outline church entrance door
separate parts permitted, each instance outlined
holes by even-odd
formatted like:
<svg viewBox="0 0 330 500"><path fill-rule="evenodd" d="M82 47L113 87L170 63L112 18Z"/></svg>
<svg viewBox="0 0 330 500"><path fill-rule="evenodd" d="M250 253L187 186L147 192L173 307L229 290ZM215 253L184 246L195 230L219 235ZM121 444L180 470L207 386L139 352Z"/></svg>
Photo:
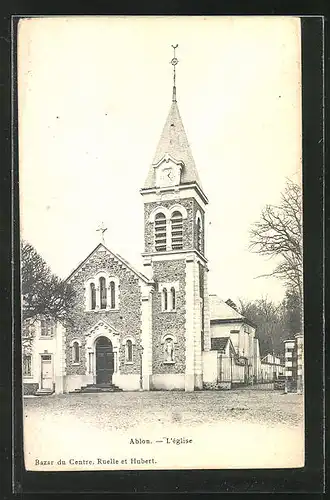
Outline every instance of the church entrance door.
<svg viewBox="0 0 330 500"><path fill-rule="evenodd" d="M114 356L112 344L110 340L105 337L99 337L96 342L96 384L112 384L112 377L114 370Z"/></svg>

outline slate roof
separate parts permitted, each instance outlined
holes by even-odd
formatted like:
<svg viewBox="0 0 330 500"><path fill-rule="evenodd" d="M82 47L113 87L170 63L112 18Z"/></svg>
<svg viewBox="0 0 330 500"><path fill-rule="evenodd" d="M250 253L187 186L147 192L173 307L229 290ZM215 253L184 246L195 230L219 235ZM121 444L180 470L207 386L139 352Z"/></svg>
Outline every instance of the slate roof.
<svg viewBox="0 0 330 500"><path fill-rule="evenodd" d="M180 115L178 106L176 101L173 101L171 105L169 113L159 141L153 161L151 165L144 185L144 189L156 187L155 180L155 170L154 166L163 158L166 153L172 156L177 161L181 161L185 164L182 168L181 184L196 182L202 190L201 183L199 177L192 154L184 128L182 120Z"/></svg>
<svg viewBox="0 0 330 500"><path fill-rule="evenodd" d="M225 351L225 349L230 338L229 336L225 337L211 338L211 350Z"/></svg>
<svg viewBox="0 0 330 500"><path fill-rule="evenodd" d="M232 320L236 319L240 321L245 320L244 316L239 313L216 295L210 295L210 317L211 321L219 319L224 320L229 319L227 320Z"/></svg>

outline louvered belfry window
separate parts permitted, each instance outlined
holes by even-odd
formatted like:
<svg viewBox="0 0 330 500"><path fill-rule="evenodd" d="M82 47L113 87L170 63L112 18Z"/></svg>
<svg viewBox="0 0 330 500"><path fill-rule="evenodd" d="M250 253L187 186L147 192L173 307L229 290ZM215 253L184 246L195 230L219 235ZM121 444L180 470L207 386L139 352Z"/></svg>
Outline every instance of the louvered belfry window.
<svg viewBox="0 0 330 500"><path fill-rule="evenodd" d="M199 218L197 220L197 249L200 253L202 250L202 235L201 222Z"/></svg>
<svg viewBox="0 0 330 500"><path fill-rule="evenodd" d="M171 232L172 250L178 250L183 248L183 228L182 215L179 211L175 211L172 215L171 220Z"/></svg>
<svg viewBox="0 0 330 500"><path fill-rule="evenodd" d="M166 218L164 214L162 213L158 213L155 217L155 250L158 251L166 251Z"/></svg>

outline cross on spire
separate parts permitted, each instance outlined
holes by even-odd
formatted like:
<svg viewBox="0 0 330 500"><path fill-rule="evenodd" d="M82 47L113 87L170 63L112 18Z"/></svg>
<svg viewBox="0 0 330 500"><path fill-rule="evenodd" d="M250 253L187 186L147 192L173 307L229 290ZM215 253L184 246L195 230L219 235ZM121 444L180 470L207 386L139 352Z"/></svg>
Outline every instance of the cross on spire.
<svg viewBox="0 0 330 500"><path fill-rule="evenodd" d="M102 222L99 227L100 228L96 229L97 232L100 231L101 238L101 242L104 244L105 244L104 235L105 231L107 231L107 229L108 228L104 227L104 223Z"/></svg>
<svg viewBox="0 0 330 500"><path fill-rule="evenodd" d="M171 63L173 67L173 86L172 101L175 102L176 102L176 66L178 63L179 62L176 56L175 52L178 46L178 44L172 46L174 52L173 57L171 61Z"/></svg>

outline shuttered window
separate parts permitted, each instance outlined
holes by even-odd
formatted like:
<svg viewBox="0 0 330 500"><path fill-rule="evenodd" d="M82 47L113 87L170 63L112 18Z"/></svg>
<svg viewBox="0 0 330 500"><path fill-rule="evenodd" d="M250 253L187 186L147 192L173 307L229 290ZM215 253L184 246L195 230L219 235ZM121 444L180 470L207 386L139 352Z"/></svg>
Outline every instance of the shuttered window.
<svg viewBox="0 0 330 500"><path fill-rule="evenodd" d="M197 220L196 226L197 234L197 249L200 253L202 250L202 236L201 221L199 217Z"/></svg>
<svg viewBox="0 0 330 500"><path fill-rule="evenodd" d="M32 359L31 355L24 355L23 358L23 376L31 376L32 374Z"/></svg>
<svg viewBox="0 0 330 500"><path fill-rule="evenodd" d="M164 214L162 213L158 213L155 217L155 250L158 251L166 251L166 218Z"/></svg>
<svg viewBox="0 0 330 500"><path fill-rule="evenodd" d="M178 250L183 248L183 228L182 215L179 211L175 211L172 215L171 220L171 242L172 250Z"/></svg>

